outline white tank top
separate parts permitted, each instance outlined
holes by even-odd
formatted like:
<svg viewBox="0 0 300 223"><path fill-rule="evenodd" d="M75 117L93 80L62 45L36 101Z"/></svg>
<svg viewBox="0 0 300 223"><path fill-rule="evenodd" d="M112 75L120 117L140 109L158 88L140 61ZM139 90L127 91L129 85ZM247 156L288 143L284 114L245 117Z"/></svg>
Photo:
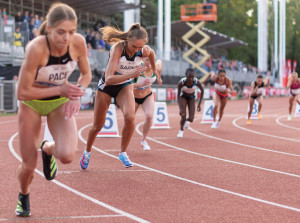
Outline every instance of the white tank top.
<svg viewBox="0 0 300 223"><path fill-rule="evenodd" d="M119 75L132 74L137 68L141 63L142 59L142 55L143 49L142 50L137 52L134 56L130 57L129 56L126 52L125 49L125 44L124 42L122 54L118 61L117 67L115 71L115 75ZM126 80L122 82L117 84L117 85L125 83L129 81L130 80Z"/></svg>
<svg viewBox="0 0 300 223"><path fill-rule="evenodd" d="M155 81L156 80L156 76L153 72L152 76L148 77L144 75L142 75L134 79L134 82L137 83L145 83L143 82L147 79L150 79L151 83L150 81L150 84L142 87L138 87L135 89L143 90L150 87Z"/></svg>

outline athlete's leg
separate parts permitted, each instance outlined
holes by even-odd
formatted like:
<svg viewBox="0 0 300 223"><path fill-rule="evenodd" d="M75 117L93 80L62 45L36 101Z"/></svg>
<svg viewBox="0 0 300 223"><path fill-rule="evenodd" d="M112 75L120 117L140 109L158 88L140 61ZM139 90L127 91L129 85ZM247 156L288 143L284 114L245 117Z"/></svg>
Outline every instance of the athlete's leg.
<svg viewBox="0 0 300 223"><path fill-rule="evenodd" d="M295 96L295 100L300 106L300 94L298 94Z"/></svg>
<svg viewBox="0 0 300 223"><path fill-rule="evenodd" d="M21 164L17 170L17 174L19 181L20 185L21 193L25 195L29 193L29 186L34 176L34 171L37 164L37 160L38 152L37 150L39 142L38 142L41 126L41 116L35 111L21 102L19 105L19 114L18 118L19 122L19 138L20 152L22 160Z"/></svg>
<svg viewBox="0 0 300 223"><path fill-rule="evenodd" d="M294 101L295 100L295 96L291 95L289 97L289 115L291 115Z"/></svg>
<svg viewBox="0 0 300 223"><path fill-rule="evenodd" d="M186 98L182 97L179 97L178 99L178 103L180 103L180 107L179 105L180 110L180 114L181 118L180 123L180 130L183 131L183 127L186 120L186 112L187 102Z"/></svg>
<svg viewBox="0 0 300 223"><path fill-rule="evenodd" d="M146 116L146 119L143 126L143 136L142 141L145 140L149 132L152 125L153 116L154 112L154 98L153 94L149 96L148 96L142 105L142 108Z"/></svg>
<svg viewBox="0 0 300 223"><path fill-rule="evenodd" d="M256 101L257 100L259 104L258 109L258 113L260 113L262 108L263 95L262 97L262 95L258 97L257 97Z"/></svg>
<svg viewBox="0 0 300 223"><path fill-rule="evenodd" d="M224 111L226 105L228 100L228 97L224 97L221 101L220 99L220 107L219 116L219 120L218 121L220 122L222 118Z"/></svg>
<svg viewBox="0 0 300 223"><path fill-rule="evenodd" d="M249 97L249 106L248 117L248 121L250 119L253 107L254 103L254 100L256 100L251 97Z"/></svg>
<svg viewBox="0 0 300 223"><path fill-rule="evenodd" d="M195 113L195 98L191 98L188 102L188 106L189 114L188 120L187 118L186 121L193 122Z"/></svg>
<svg viewBox="0 0 300 223"><path fill-rule="evenodd" d="M121 152L126 152L127 148L132 136L134 129L134 122L135 106L133 90L133 86L134 85L130 84L126 86L121 90L116 98L116 100L121 109L123 113L124 121L124 126L122 131L121 148Z"/></svg>
<svg viewBox="0 0 300 223"><path fill-rule="evenodd" d="M111 102L111 98L109 95L98 90L97 91L94 106L94 117L93 124L89 131L88 136L87 142L86 149L87 152L91 152L91 149L96 137L98 133L102 128L105 122L106 118L106 114L108 109Z"/></svg>
<svg viewBox="0 0 300 223"><path fill-rule="evenodd" d="M216 92L214 95L214 101L213 116L214 122L216 122L216 117L217 115L220 102L220 97Z"/></svg>

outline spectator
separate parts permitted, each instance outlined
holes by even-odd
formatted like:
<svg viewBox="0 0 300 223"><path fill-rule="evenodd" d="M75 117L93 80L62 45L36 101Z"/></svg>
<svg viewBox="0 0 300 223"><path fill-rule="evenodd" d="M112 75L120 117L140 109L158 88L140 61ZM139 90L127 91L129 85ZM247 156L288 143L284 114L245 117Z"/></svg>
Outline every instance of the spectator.
<svg viewBox="0 0 300 223"><path fill-rule="evenodd" d="M39 21L39 16L37 15L35 15L34 22L34 27L37 29L39 29L40 25L42 24L40 20Z"/></svg>
<svg viewBox="0 0 300 223"><path fill-rule="evenodd" d="M30 33L29 34L29 40L33 40L37 35L38 31L37 28L34 27Z"/></svg>
<svg viewBox="0 0 300 223"><path fill-rule="evenodd" d="M23 20L22 21L22 16L20 11L18 11L16 16L15 17L15 22L18 23L22 22Z"/></svg>
<svg viewBox="0 0 300 223"><path fill-rule="evenodd" d="M16 27L14 34L14 45L17 46L22 46L22 36L20 32L20 28L18 27Z"/></svg>
<svg viewBox="0 0 300 223"><path fill-rule="evenodd" d="M23 22L27 22L29 25L30 21L29 12L27 11L25 11L23 16L22 19Z"/></svg>
<svg viewBox="0 0 300 223"><path fill-rule="evenodd" d="M6 8L3 8L2 15L2 17L4 21L4 27L7 23L7 20L8 18L6 10Z"/></svg>

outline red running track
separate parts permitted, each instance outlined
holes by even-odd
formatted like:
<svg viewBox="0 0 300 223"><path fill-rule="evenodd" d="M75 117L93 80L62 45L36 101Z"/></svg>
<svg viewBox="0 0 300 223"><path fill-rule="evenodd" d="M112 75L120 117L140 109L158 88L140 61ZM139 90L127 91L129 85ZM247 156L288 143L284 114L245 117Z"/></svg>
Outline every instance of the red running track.
<svg viewBox="0 0 300 223"><path fill-rule="evenodd" d="M120 138L97 138L92 151L90 164L87 170L81 170L79 163L86 141L89 127L93 120L93 111L82 111L77 117L79 141L79 149L72 164L64 165L58 163L59 173L54 181L48 182L41 174L42 167L41 158L39 157L37 171L31 187L30 201L32 214L30 218L19 218L14 215L19 187L15 172L20 163L19 158L19 140L17 132L17 116L0 117L0 154L0 167L2 178L0 186L1 191L0 222L24 220L30 222L177 222L300 222L300 154L299 145L300 117L287 122L288 98L267 98L263 100L262 120L253 120L251 125L246 125L247 100L229 101L219 129L211 129L209 124L200 124L202 113L197 113L194 121L181 139L176 137L179 127L178 105L168 105L170 129L150 131L148 142L152 150L146 153L140 148L143 114L140 110L136 117L136 128L127 153L135 164L134 168L126 169L117 158L120 147ZM120 134L123 125L122 114L117 110L118 125Z"/></svg>

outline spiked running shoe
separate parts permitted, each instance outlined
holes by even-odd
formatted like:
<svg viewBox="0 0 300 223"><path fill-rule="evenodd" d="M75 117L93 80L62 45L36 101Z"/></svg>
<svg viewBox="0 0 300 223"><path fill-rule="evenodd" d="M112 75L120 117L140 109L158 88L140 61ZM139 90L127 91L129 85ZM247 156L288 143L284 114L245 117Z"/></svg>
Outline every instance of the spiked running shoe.
<svg viewBox="0 0 300 223"><path fill-rule="evenodd" d="M258 113L258 119L262 119L262 117L260 113Z"/></svg>
<svg viewBox="0 0 300 223"><path fill-rule="evenodd" d="M127 168L132 167L133 165L129 159L129 158L126 153L127 152L123 152L119 154L119 160L120 160L122 161L124 166Z"/></svg>
<svg viewBox="0 0 300 223"><path fill-rule="evenodd" d="M24 195L20 193L19 192L18 200L17 209L16 207L15 213L17 216L24 217L29 217L31 215L30 208L29 198L29 194L25 195Z"/></svg>
<svg viewBox="0 0 300 223"><path fill-rule="evenodd" d="M44 140L41 144L40 148L41 148L42 153L43 165L43 169L44 175L47 180L52 180L56 177L57 171L57 165L55 159L56 158L52 155L47 155L46 152L43 151L43 147L44 143L48 140Z"/></svg>
<svg viewBox="0 0 300 223"><path fill-rule="evenodd" d="M185 129L188 129L189 127L190 122L189 121L185 121L184 125Z"/></svg>
<svg viewBox="0 0 300 223"><path fill-rule="evenodd" d="M80 160L80 165L83 170L87 168L89 164L90 154L92 153L86 154L86 150L85 150Z"/></svg>

